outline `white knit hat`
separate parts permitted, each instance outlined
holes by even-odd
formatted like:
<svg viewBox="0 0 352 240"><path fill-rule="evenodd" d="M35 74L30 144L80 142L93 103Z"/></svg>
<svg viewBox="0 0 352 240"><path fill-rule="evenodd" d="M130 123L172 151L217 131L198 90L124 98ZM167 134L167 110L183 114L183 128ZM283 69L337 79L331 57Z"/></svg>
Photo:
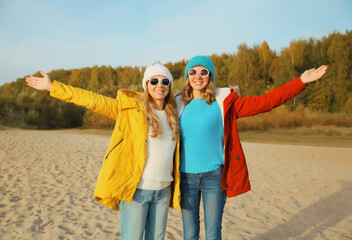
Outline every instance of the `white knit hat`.
<svg viewBox="0 0 352 240"><path fill-rule="evenodd" d="M168 68L158 63L154 64L154 65L147 67L144 73L143 81L142 82L143 89L145 90L146 84L149 79L151 77L159 75L167 77L170 81L170 89L172 89L173 85L173 78Z"/></svg>

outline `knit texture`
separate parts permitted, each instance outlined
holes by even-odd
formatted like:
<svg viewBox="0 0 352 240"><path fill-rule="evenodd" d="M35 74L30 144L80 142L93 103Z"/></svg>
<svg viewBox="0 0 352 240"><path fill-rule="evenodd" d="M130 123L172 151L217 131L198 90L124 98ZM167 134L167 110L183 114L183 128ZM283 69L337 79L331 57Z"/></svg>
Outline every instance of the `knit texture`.
<svg viewBox="0 0 352 240"><path fill-rule="evenodd" d="M203 98L199 99L194 99L187 105L185 107L180 118L181 129L180 166L180 171L186 173L202 173L214 170L220 167L224 162L224 149L223 140L224 132L220 108L217 102L215 101L209 106Z"/></svg>
<svg viewBox="0 0 352 240"><path fill-rule="evenodd" d="M212 82L216 81L215 80L215 73L213 61L208 57L206 56L195 56L197 57L193 57L188 63L185 70L185 81L187 81L188 77L188 71L192 68L196 66L202 66L209 70L211 74L212 78Z"/></svg>
<svg viewBox="0 0 352 240"><path fill-rule="evenodd" d="M149 78L159 75L164 76L170 80L170 89L172 89L173 85L173 79L172 75L169 70L169 69L162 65L157 63L158 64L155 64L146 68L142 82L143 89L145 90L146 86L146 84Z"/></svg>
<svg viewBox="0 0 352 240"><path fill-rule="evenodd" d="M172 140L172 131L168 123L165 111L161 111L155 110L156 113L162 125L163 131L163 135L159 138L154 138L150 137L150 128L148 129L147 152L147 156L146 161L142 175L137 188L145 190L160 190L165 188L170 185L173 180L172 171L173 173L173 160L174 152L176 144L176 140Z"/></svg>

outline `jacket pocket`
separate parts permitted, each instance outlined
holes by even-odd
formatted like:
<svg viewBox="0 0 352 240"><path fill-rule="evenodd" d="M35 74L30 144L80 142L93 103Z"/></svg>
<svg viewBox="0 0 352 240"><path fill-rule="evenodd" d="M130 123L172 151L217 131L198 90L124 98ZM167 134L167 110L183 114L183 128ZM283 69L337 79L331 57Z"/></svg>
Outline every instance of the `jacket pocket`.
<svg viewBox="0 0 352 240"><path fill-rule="evenodd" d="M106 154L105 160L106 160L111 152L123 141L123 137L110 151Z"/></svg>

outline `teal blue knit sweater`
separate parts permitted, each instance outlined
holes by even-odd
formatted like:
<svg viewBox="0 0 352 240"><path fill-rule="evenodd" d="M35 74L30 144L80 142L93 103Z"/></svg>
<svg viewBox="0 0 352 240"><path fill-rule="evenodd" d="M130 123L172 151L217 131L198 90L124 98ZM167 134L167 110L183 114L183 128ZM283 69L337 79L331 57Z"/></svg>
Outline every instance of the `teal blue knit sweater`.
<svg viewBox="0 0 352 240"><path fill-rule="evenodd" d="M185 107L180 117L181 131L181 148L180 171L186 173L202 173L211 171L216 169L223 165L224 157L224 147L223 143L224 133L221 111L217 102L215 101L210 105L207 104L204 98L199 99L194 99L187 105Z"/></svg>

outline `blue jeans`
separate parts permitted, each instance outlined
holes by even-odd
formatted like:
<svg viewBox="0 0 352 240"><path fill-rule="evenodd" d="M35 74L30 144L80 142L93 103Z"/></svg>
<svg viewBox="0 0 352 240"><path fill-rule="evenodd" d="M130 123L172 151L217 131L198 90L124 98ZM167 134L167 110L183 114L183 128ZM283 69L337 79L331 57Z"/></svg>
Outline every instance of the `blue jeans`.
<svg viewBox="0 0 352 240"><path fill-rule="evenodd" d="M164 239L166 228L168 212L171 196L171 185L162 190L145 190L137 189L133 197L133 201L131 202L120 201L120 229L122 240L142 240L144 234L145 240L160 239Z"/></svg>
<svg viewBox="0 0 352 240"><path fill-rule="evenodd" d="M202 196L203 202L206 238L207 240L214 239L218 240L221 239L221 225L224 207L226 200L226 191L221 190L221 186L223 167L220 167L219 169L209 172L197 174L181 173L181 209L183 222L184 238L186 240L194 240L199 238L200 225L199 218L200 200Z"/></svg>

